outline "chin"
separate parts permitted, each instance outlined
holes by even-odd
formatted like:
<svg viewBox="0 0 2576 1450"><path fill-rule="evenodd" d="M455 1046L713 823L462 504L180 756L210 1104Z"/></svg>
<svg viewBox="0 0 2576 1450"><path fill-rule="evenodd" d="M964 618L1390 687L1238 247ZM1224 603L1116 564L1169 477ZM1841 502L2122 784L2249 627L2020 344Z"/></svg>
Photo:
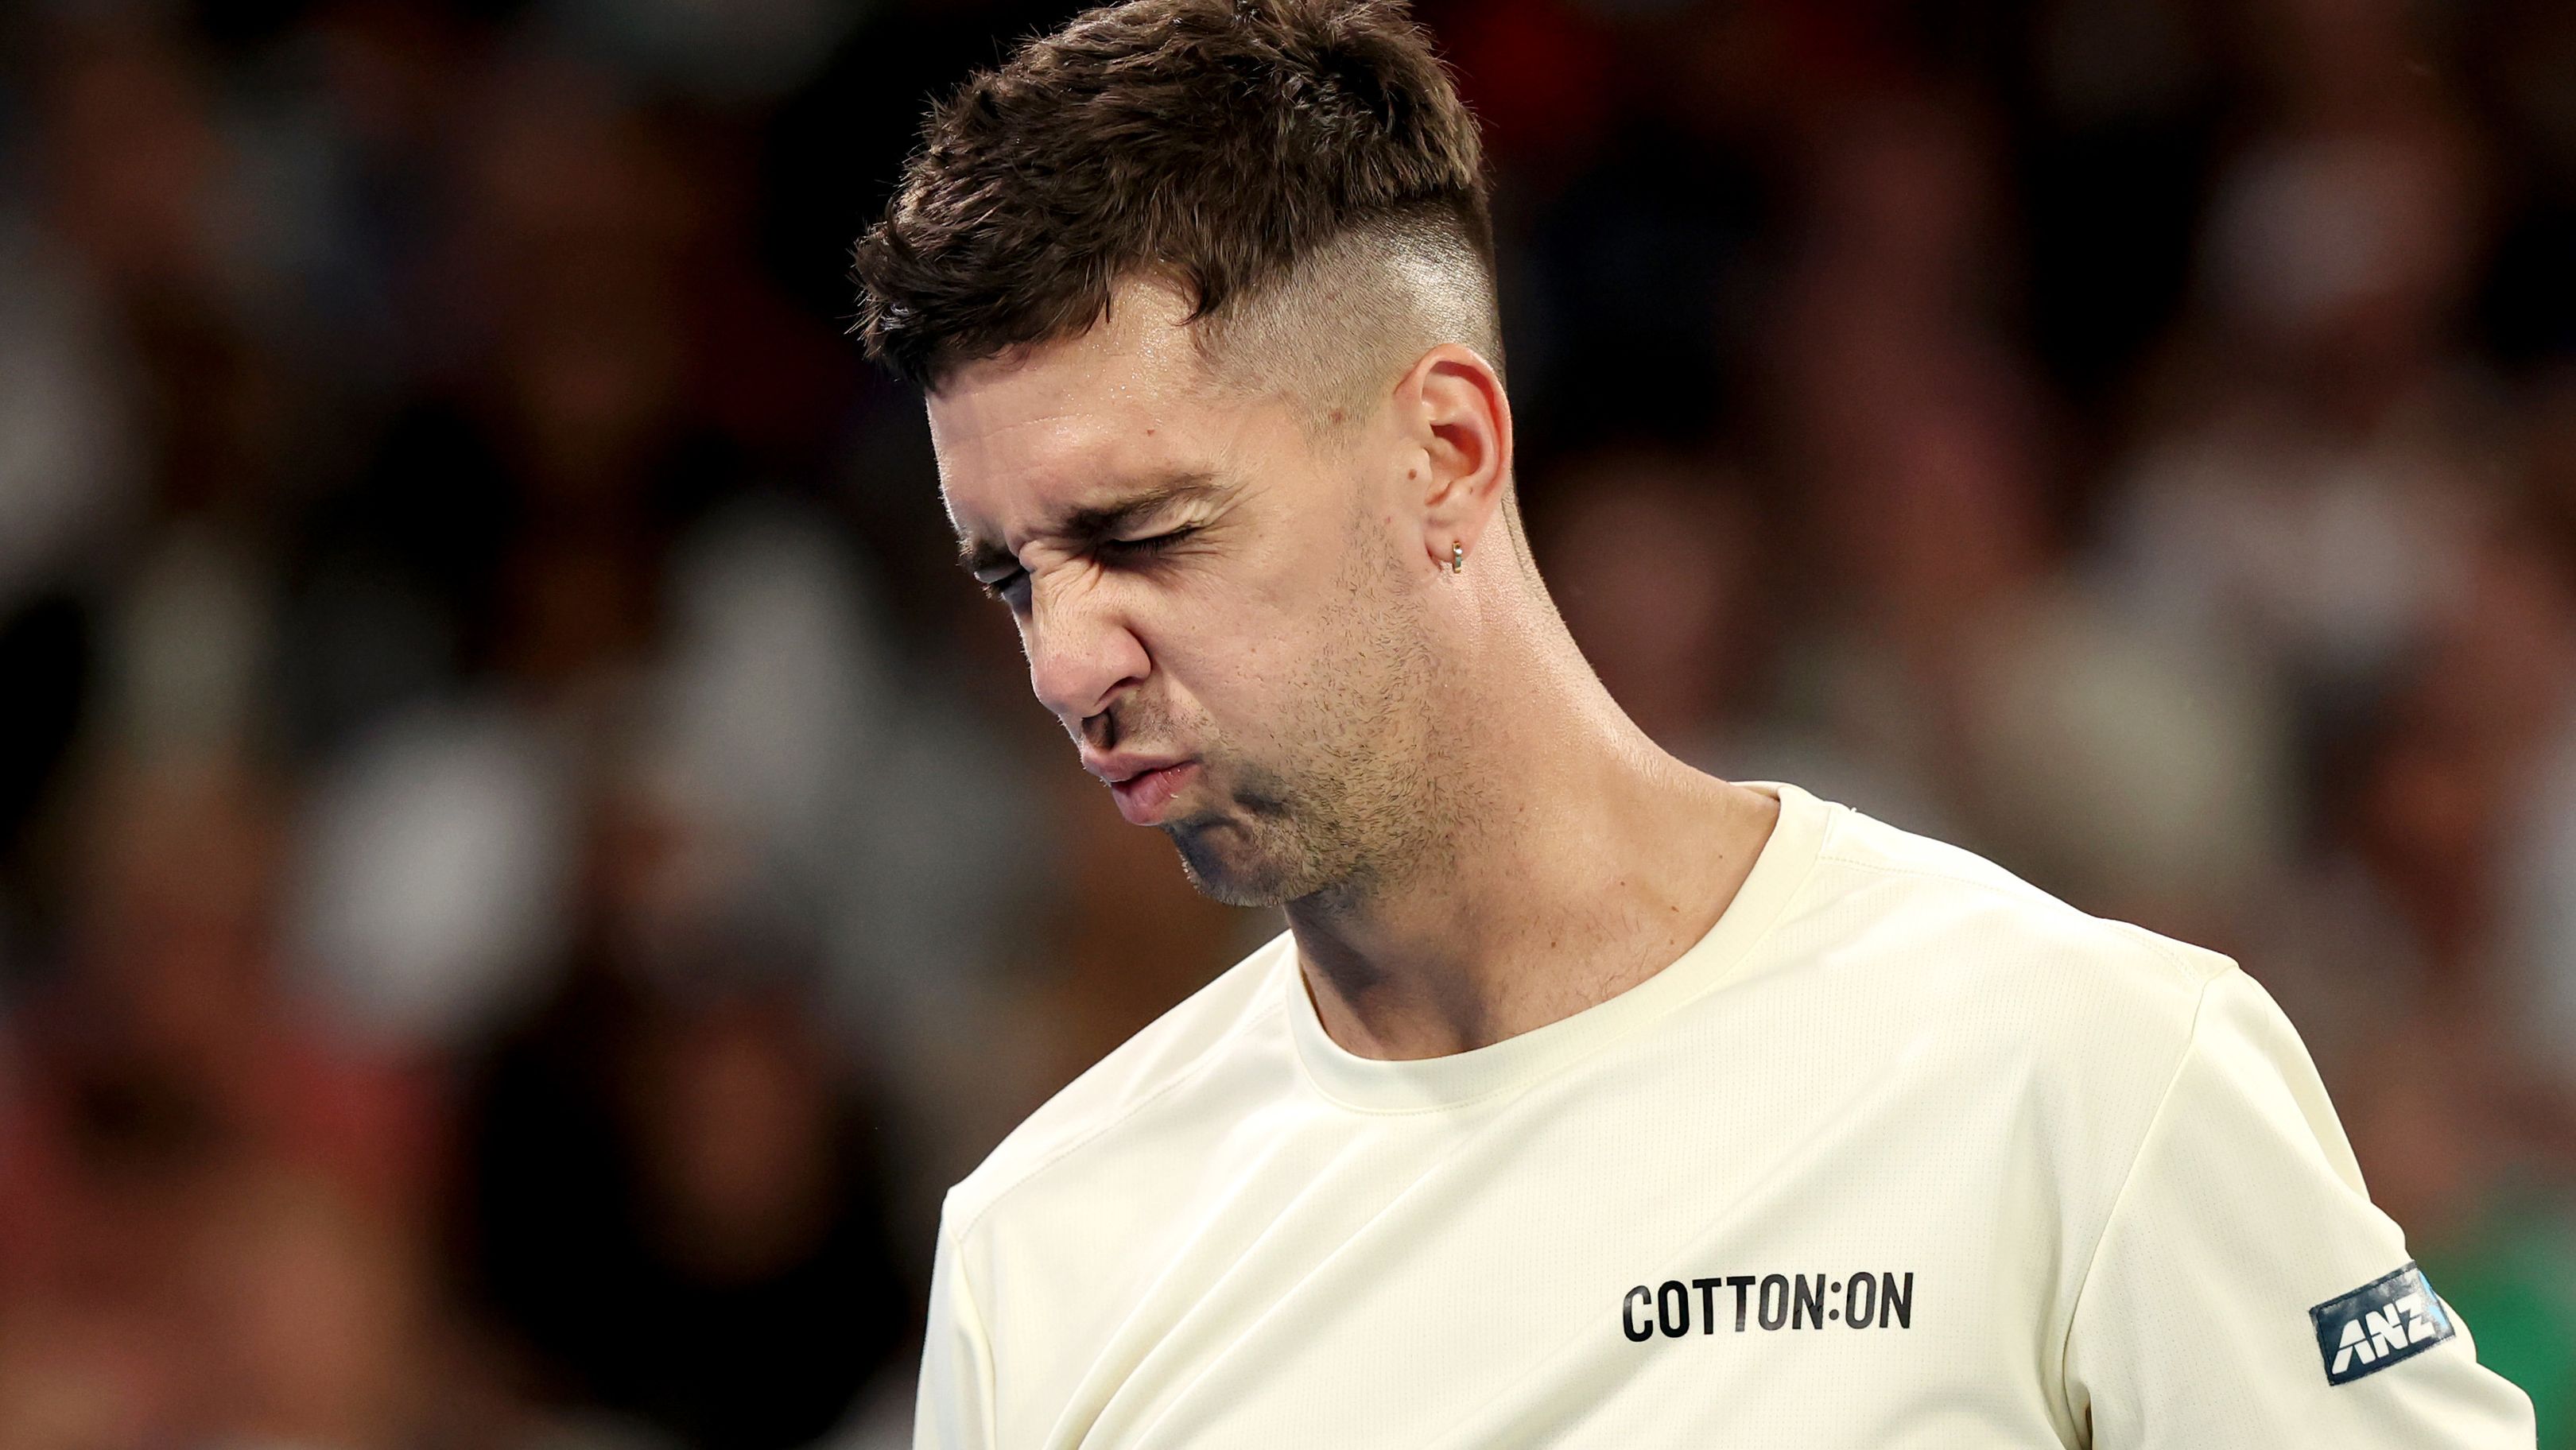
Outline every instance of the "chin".
<svg viewBox="0 0 2576 1450"><path fill-rule="evenodd" d="M1301 895L1291 863L1257 847L1229 824L1186 822L1163 827L1178 852L1186 878L1200 893L1224 905L1260 908L1277 907Z"/></svg>

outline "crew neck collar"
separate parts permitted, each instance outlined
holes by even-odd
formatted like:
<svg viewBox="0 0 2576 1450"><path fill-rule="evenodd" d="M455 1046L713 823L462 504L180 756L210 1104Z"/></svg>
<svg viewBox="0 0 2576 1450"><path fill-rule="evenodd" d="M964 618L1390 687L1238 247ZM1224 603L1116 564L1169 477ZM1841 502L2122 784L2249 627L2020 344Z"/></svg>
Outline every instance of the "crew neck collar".
<svg viewBox="0 0 2576 1450"><path fill-rule="evenodd" d="M1424 1059L1386 1060L1357 1056L1333 1041L1321 1025L1303 977L1292 933L1277 941L1279 986L1288 998L1286 1016L1299 1060L1312 1081L1329 1099L1366 1112L1415 1112L1452 1107L1528 1085L1701 995L1733 975L1807 879L1820 853L1833 806L1792 784L1748 781L1736 783L1778 799L1780 813L1748 876L1711 930L1665 968L1606 1001L1525 1033L1470 1051Z"/></svg>

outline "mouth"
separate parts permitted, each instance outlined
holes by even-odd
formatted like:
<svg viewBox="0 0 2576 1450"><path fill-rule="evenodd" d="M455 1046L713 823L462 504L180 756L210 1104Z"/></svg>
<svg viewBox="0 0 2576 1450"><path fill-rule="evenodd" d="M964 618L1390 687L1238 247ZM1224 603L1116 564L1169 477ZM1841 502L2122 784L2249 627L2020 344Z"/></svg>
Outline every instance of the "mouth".
<svg viewBox="0 0 2576 1450"><path fill-rule="evenodd" d="M1123 818L1134 825L1156 825L1163 819L1173 798L1196 777L1201 767L1193 760L1185 760L1168 765L1149 768L1111 782L1111 789Z"/></svg>

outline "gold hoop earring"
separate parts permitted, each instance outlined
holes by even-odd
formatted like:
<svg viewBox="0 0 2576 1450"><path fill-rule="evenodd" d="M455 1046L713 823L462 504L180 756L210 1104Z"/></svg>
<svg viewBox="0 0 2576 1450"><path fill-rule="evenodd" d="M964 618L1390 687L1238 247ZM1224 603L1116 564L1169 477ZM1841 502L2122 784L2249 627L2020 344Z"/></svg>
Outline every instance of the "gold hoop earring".
<svg viewBox="0 0 2576 1450"><path fill-rule="evenodd" d="M1463 542L1454 540L1449 563L1449 570L1453 575L1463 572L1464 560Z"/></svg>

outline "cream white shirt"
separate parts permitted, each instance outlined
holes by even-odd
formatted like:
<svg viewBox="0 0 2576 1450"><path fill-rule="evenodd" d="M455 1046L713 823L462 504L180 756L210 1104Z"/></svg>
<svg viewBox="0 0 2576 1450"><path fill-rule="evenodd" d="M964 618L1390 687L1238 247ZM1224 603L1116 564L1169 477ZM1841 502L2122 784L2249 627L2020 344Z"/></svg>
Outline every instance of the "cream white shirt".
<svg viewBox="0 0 2576 1450"><path fill-rule="evenodd" d="M1288 936L1270 943L1110 1055L1017 1129L945 1202L915 1434L922 1450L1090 1447L1666 1447L2385 1447L2529 1450L2535 1437L2528 1398L2477 1363L2469 1331L2410 1270L2400 1228L2370 1203L2344 1134L2297 1035L2262 988L2223 957L2072 909L1983 860L1780 784L1781 815L1750 876L1710 933L1659 974L1586 1011L1477 1051L1408 1063L1364 1059L1335 1046L1317 1021Z"/></svg>

